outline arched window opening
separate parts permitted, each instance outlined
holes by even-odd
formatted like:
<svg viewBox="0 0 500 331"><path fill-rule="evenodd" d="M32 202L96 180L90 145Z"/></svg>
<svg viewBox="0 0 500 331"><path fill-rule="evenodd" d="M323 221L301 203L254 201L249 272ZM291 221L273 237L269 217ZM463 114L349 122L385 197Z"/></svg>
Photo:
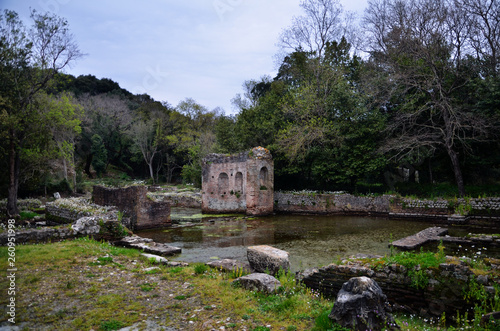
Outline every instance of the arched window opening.
<svg viewBox="0 0 500 331"><path fill-rule="evenodd" d="M220 195L224 195L227 193L229 186L229 177L226 173L222 172L224 173L220 173L218 179L218 191Z"/></svg>
<svg viewBox="0 0 500 331"><path fill-rule="evenodd" d="M262 167L259 173L259 176L260 190L267 190L267 186L268 176L268 171L267 167Z"/></svg>
<svg viewBox="0 0 500 331"><path fill-rule="evenodd" d="M237 172L235 176L235 193L238 198L243 192L243 175L241 172Z"/></svg>

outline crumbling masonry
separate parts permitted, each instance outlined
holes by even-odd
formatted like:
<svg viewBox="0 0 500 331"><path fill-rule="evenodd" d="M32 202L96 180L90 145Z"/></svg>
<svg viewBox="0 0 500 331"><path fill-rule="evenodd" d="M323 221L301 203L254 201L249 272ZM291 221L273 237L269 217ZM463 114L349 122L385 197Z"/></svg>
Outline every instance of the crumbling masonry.
<svg viewBox="0 0 500 331"><path fill-rule="evenodd" d="M234 155L209 154L203 160L202 183L202 213L245 213L249 215L264 215L273 213L274 177L274 166L271 154L266 148L257 147L249 151Z"/></svg>

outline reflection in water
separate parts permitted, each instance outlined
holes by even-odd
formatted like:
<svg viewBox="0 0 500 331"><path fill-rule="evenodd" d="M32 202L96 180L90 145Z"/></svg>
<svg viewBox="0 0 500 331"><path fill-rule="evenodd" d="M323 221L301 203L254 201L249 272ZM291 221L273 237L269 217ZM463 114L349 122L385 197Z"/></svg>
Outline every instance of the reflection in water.
<svg viewBox="0 0 500 331"><path fill-rule="evenodd" d="M279 215L246 220L235 218L221 218L210 220L205 220L188 227L149 230L139 232L138 235L151 238L156 241L167 243L182 248L182 254L174 258L177 260L191 262L207 262L214 259L231 258L246 261L246 246L267 244L286 251L290 253L290 260L293 271L329 264L339 258L359 253L384 255L390 253L388 245L391 240L396 240L413 234L433 225L427 222L404 221L381 218L342 216L313 216ZM193 210L192 214L199 213L199 210ZM183 209L184 213L190 212Z"/></svg>

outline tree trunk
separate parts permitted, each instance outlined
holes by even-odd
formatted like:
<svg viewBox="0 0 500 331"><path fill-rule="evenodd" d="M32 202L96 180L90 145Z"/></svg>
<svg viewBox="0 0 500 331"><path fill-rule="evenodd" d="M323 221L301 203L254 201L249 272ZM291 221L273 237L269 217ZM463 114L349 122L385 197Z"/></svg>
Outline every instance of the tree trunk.
<svg viewBox="0 0 500 331"><path fill-rule="evenodd" d="M433 174L431 161L430 157L428 161L429 176L429 180L432 185L434 182L433 178Z"/></svg>
<svg viewBox="0 0 500 331"><path fill-rule="evenodd" d="M150 161L148 164L150 175L151 178L153 182L152 183L154 186L155 182L154 173L152 159L152 157Z"/></svg>
<svg viewBox="0 0 500 331"><path fill-rule="evenodd" d="M459 194L460 198L465 196L465 188L462 174L461 169L459 162L458 155L454 149L450 147L447 147L447 151L452 163L454 173L458 189Z"/></svg>
<svg viewBox="0 0 500 331"><path fill-rule="evenodd" d="M460 198L465 196L465 190L463 178L459 161L457 152L455 150L453 141L454 135L452 124L450 116L449 105L445 105L442 109L443 118L445 126L445 133L444 140L446 149L449 156L451 160L456 181L458 189L459 194Z"/></svg>
<svg viewBox="0 0 500 331"><path fill-rule="evenodd" d="M68 178L68 172L66 159L63 156L62 161L63 161L63 165L64 177L67 182Z"/></svg>
<svg viewBox="0 0 500 331"><path fill-rule="evenodd" d="M19 212L17 205L17 197L19 185L20 159L19 151L16 145L16 135L15 131L11 129L10 132L9 160L9 180L8 189L7 210L7 214L9 218L17 216Z"/></svg>
<svg viewBox="0 0 500 331"><path fill-rule="evenodd" d="M84 171L91 180L93 177L90 171L91 163L92 163L93 155L91 152L88 156L87 154L86 162L85 164Z"/></svg>

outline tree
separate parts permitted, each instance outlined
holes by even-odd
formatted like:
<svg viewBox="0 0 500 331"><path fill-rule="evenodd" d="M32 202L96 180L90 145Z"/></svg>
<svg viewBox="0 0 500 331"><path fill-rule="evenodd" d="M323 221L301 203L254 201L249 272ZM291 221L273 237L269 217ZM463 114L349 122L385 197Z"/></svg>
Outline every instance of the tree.
<svg viewBox="0 0 500 331"><path fill-rule="evenodd" d="M280 48L288 53L296 51L302 51L307 53L314 54L317 58L322 59L324 54L327 43L335 40L339 40L347 34L348 18L345 14L342 6L338 0L303 0L300 5L304 12L304 16L294 17L292 25L283 31L279 39L278 44Z"/></svg>
<svg viewBox="0 0 500 331"><path fill-rule="evenodd" d="M111 162L127 170L129 166L126 161L127 157L126 153L130 143L125 133L129 130L132 122L132 113L130 109L128 100L118 95L100 94L96 95L84 94L79 97L79 103L84 107L84 116L82 122L82 133L81 138L77 146L77 152L84 161L83 169L88 176L91 177L90 167L92 162L93 156L91 151L92 137L95 133L100 136L107 151L107 158L105 162L106 167Z"/></svg>
<svg viewBox="0 0 500 331"><path fill-rule="evenodd" d="M9 144L8 151L9 177L7 211L9 218L18 214L17 199L19 184L21 154L27 137L30 133L30 119L40 110L32 106L35 95L44 89L57 72L66 67L73 61L82 56L69 31L67 21L54 15L48 14L39 14L33 9L30 16L34 24L28 31L14 11L5 10L0 16L0 90L2 101L0 107L5 121L2 121L1 130L7 132Z"/></svg>
<svg viewBox="0 0 500 331"><path fill-rule="evenodd" d="M153 167L153 163L155 155L159 152L158 136L161 135L161 124L160 120L151 119L147 121L140 120L133 124L130 131L133 139L135 148L139 150L148 166L149 170L149 174L153 184L155 184L155 179Z"/></svg>
<svg viewBox="0 0 500 331"><path fill-rule="evenodd" d="M215 109L210 111L205 107L197 103L192 98L188 98L180 102L176 108L177 111L185 116L185 122L182 126L182 130L170 136L172 142L176 141L176 151L185 155L186 161L183 167L182 174L185 181L201 186L201 173L202 159L209 153L213 153L215 146L215 139L214 128L218 117L221 113L220 109Z"/></svg>
<svg viewBox="0 0 500 331"><path fill-rule="evenodd" d="M74 157L76 137L81 133L81 125L82 108L71 95L64 93L58 97L53 97L43 96L43 104L46 109L44 116L47 122L47 127L51 134L59 155L63 163L64 177L68 181L68 167L73 171L73 188L76 184L75 158Z"/></svg>
<svg viewBox="0 0 500 331"><path fill-rule="evenodd" d="M315 57L291 62L286 66L287 74L281 76L294 83L289 90L289 94L282 100L281 106L286 123L278 133L277 144L288 159L297 164L301 164L304 174L308 174L310 182L314 182L318 186L324 188L326 184L332 186L347 184L355 189L357 181L379 170L384 164L381 156L376 153L379 131L383 126L384 119L378 112L366 108L367 100L360 86L361 73L364 69L364 65L358 57L350 55L350 44L343 38L339 41L328 41L325 46L319 83L314 79L309 79L312 68L309 63L318 61ZM295 56L289 59L301 59L301 57ZM300 68L293 68L296 63Z"/></svg>
<svg viewBox="0 0 500 331"><path fill-rule="evenodd" d="M107 151L104 145L102 138L98 134L94 134L91 139L92 144L91 145L91 151L94 156L92 159L92 165L98 177L100 177L106 171L107 159Z"/></svg>
<svg viewBox="0 0 500 331"><path fill-rule="evenodd" d="M483 114L477 112L473 104L470 83L481 77L480 62L488 59L494 54L484 44L480 47L488 56L474 51L479 40L474 37L472 31L486 33L479 25L470 25L474 19L458 1L437 0L421 0L410 2L395 0L377 0L371 2L365 16L365 25L370 37L370 58L372 66L378 71L377 79L383 77L384 95L380 103L381 108L389 112L391 118L387 133L389 137L382 150L388 153L394 153L395 158L400 159L431 150L442 148L447 154L450 160L460 196L466 194L460 159L461 152L471 152L470 145L472 141L480 141L486 138L491 128L491 124Z"/></svg>

